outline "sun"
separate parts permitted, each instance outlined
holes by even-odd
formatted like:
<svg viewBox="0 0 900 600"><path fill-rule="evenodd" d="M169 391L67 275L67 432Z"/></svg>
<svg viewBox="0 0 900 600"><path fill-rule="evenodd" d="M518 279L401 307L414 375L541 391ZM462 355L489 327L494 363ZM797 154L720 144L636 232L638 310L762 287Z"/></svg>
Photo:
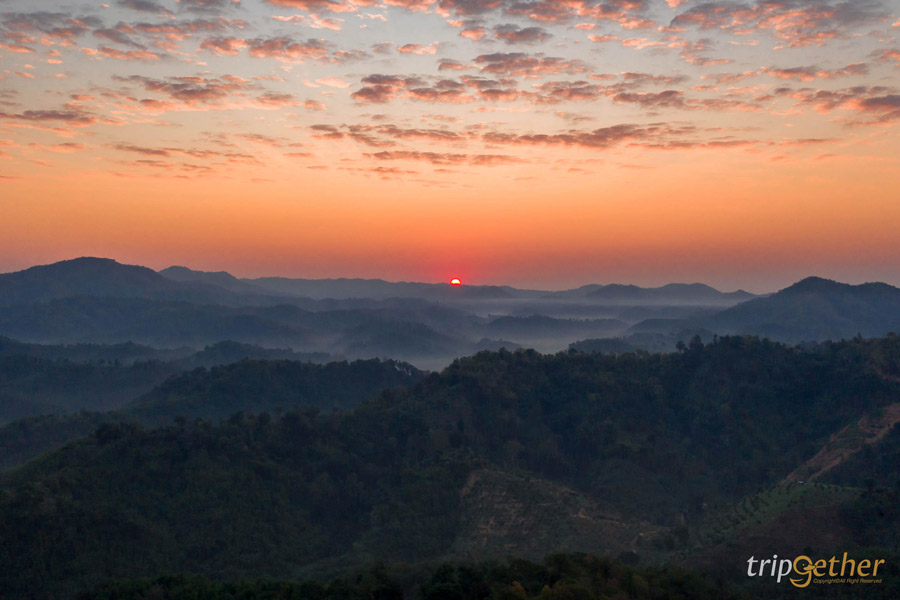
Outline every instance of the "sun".
<svg viewBox="0 0 900 600"><path fill-rule="evenodd" d="M454 278L450 280L450 285L454 286L458 286L462 285L462 283L460 279L458 278Z"/></svg>

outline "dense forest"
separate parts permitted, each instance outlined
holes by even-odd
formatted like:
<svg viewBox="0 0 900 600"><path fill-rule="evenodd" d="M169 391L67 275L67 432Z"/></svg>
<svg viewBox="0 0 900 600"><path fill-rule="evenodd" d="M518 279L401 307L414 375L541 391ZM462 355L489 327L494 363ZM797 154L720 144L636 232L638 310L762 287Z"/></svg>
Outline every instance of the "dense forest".
<svg viewBox="0 0 900 600"><path fill-rule="evenodd" d="M358 571L376 559L405 563L515 556L537 561L550 552L577 550L651 564L676 561L728 580L738 580L744 548L733 541L768 535L766 527L791 514L807 547L824 552L875 546L897 551L897 521L878 514L896 514L897 432L859 441L843 464L821 474L822 484L783 484L799 466L814 458L835 434L863 422L881 424L900 399L900 336L793 347L737 335L704 344L697 336L672 354L505 351L479 353L407 387L395 387L349 410L334 410L335 402L275 412L238 411L212 421L190 416L189 408L213 403L217 411L260 406L255 399L293 388L276 375L291 363L249 361L175 378L146 397L147 405L185 407L185 414L161 429L121 420L100 424L87 436L0 477L0 586L8 597L68 597L112 579L189 573L221 582L238 578L327 579ZM817 533L816 510L845 534L840 544ZM233 387L234 368L260 374ZM728 557L724 573L711 568L705 556ZM525 597L538 596L542 589L525 588ZM867 460L866 451L885 459ZM790 512L800 507L805 520Z"/></svg>
<svg viewBox="0 0 900 600"><path fill-rule="evenodd" d="M377 561L354 576L321 583L315 580L294 581L248 580L233 582L212 582L201 577L175 576L150 579L109 582L77 596L78 600L141 600L147 598L174 600L296 600L401 600L405 597L417 600L597 600L609 598L646 599L738 600L746 597L676 568L657 569L639 568L619 561L580 554L554 554L539 563L520 559L482 561L469 563L445 563L412 568L407 565L392 569Z"/></svg>

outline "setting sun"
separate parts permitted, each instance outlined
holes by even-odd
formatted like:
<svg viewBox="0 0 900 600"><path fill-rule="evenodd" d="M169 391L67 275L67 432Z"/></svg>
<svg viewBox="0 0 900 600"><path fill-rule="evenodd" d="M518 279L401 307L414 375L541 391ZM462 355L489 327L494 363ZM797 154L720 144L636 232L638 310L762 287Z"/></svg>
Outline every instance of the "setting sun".
<svg viewBox="0 0 900 600"><path fill-rule="evenodd" d="M453 278L450 282L450 285L455 286L460 286L461 284L461 280L457 278Z"/></svg>

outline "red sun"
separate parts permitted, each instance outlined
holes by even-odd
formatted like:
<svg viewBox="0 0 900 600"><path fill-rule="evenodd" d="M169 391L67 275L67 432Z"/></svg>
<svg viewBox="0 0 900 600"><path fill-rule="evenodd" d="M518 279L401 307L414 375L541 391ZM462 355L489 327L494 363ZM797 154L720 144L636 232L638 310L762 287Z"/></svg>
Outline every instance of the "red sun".
<svg viewBox="0 0 900 600"><path fill-rule="evenodd" d="M450 285L455 286L459 286L462 284L460 279L456 278L454 278L450 280Z"/></svg>

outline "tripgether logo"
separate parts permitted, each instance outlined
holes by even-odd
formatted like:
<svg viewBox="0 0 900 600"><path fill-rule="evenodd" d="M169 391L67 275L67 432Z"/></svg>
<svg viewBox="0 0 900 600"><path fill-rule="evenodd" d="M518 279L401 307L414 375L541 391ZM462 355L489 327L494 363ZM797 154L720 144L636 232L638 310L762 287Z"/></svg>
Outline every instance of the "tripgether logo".
<svg viewBox="0 0 900 600"><path fill-rule="evenodd" d="M848 584L869 583L881 583L883 579L877 578L879 566L885 563L885 559L864 559L860 560L850 559L845 551L841 559L836 556L816 560L804 555L791 559L778 559L778 554L769 559L758 559L751 557L748 561L747 576L768 576L776 578L776 582L780 583L784 577L793 574L797 576L788 578L792 585L801 588L807 587L810 583L825 584L844 583Z"/></svg>

